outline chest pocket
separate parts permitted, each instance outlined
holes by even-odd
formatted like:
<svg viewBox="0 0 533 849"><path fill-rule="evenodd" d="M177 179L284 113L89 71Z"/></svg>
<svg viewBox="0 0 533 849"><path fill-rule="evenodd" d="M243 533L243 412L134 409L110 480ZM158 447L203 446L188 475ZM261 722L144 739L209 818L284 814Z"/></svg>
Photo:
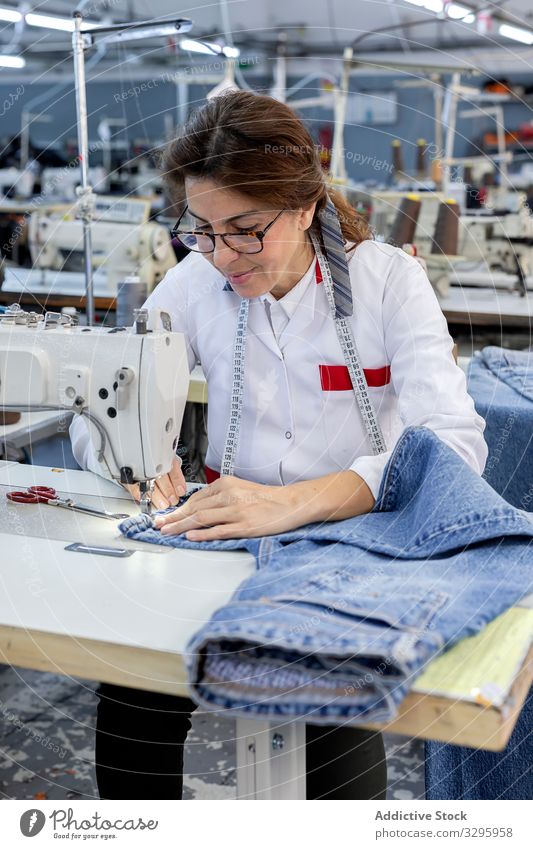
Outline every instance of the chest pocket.
<svg viewBox="0 0 533 849"><path fill-rule="evenodd" d="M371 452L361 416L353 390L351 379L347 366L322 364L318 367L322 393L324 430L328 454L338 469L348 469L355 457ZM391 372L389 364L379 368L364 369L369 395L378 419L381 403L390 386Z"/></svg>

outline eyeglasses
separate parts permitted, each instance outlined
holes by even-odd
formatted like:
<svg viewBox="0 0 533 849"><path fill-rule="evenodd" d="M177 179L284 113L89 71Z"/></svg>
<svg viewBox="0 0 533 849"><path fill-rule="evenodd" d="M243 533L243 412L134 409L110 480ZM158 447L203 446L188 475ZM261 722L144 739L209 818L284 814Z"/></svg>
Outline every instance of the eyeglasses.
<svg viewBox="0 0 533 849"><path fill-rule="evenodd" d="M286 210L281 210L272 221L261 230L239 230L238 232L212 233L201 230L193 229L189 231L179 231L179 226L184 216L189 211L187 206L171 231L171 237L178 239L184 247L191 251L203 253L210 253L214 251L216 246L215 239L219 235L225 245L236 252L249 254L258 253L264 249L263 240L268 231Z"/></svg>

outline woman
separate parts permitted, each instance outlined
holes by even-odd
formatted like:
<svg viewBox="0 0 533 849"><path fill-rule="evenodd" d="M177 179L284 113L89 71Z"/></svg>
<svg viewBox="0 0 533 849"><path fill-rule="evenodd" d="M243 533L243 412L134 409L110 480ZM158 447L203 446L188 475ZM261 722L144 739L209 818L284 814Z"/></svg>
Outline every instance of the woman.
<svg viewBox="0 0 533 849"><path fill-rule="evenodd" d="M371 511L391 449L406 425L424 425L431 428L481 474L486 458L483 424L467 394L464 375L453 360L451 338L428 279L419 264L399 249L373 241L367 225L341 197L327 188L316 150L304 125L288 107L268 97L238 91L213 99L192 117L179 138L169 144L162 163L175 198L186 203L174 232L192 252L154 289L145 306L164 308L172 317L173 329L186 335L190 367L200 360L209 383L207 486L181 507L156 520L163 534L185 533L192 540L261 536L282 532L311 522L339 520ZM98 715L96 758L99 792L106 798L180 798L182 753L193 703L187 700L102 685ZM307 798L356 799L386 797L386 774L382 736L360 728L307 726ZM161 508L176 504L186 485L177 460L170 474L158 481L153 503ZM73 452L82 466L98 470L83 421L72 426Z"/></svg>

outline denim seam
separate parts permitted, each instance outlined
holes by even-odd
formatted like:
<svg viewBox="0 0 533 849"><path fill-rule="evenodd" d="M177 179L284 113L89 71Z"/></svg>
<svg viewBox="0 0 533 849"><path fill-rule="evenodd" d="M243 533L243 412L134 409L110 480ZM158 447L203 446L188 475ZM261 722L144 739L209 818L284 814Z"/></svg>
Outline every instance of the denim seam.
<svg viewBox="0 0 533 849"><path fill-rule="evenodd" d="M449 526L442 530L438 530L420 538L412 544L414 549L418 548L429 540L455 532L459 530L469 530L477 526L484 526L490 529L491 525L495 524L499 525L503 522L514 524L521 524L522 520L521 517L512 516L508 517L502 516L491 522L485 518L470 522L461 521ZM498 536L503 535L499 533Z"/></svg>
<svg viewBox="0 0 533 849"><path fill-rule="evenodd" d="M267 566L271 557L273 546L272 537L263 537L260 542L257 557L256 570Z"/></svg>
<svg viewBox="0 0 533 849"><path fill-rule="evenodd" d="M374 508L376 512L383 512L390 509L390 503L394 504L393 496L391 491L399 475L399 470L396 468L398 464L397 461L407 444L415 434L415 428L411 428L404 432L393 451L388 462L387 473L382 483L382 491L381 498L378 492L378 501Z"/></svg>
<svg viewBox="0 0 533 849"><path fill-rule="evenodd" d="M269 601L279 601L287 604L306 604L316 607L324 607L328 611L328 617L337 614L357 617L368 626L373 627L375 621L399 631L408 631L410 635L419 633L424 630L440 608L450 599L449 593L436 592L433 600L420 618L420 622L413 625L406 624L399 619L393 619L390 615L379 610L373 612L371 609L352 607L347 611L338 608L334 599L329 605L326 601L322 602L305 597L293 596L286 594L269 597Z"/></svg>

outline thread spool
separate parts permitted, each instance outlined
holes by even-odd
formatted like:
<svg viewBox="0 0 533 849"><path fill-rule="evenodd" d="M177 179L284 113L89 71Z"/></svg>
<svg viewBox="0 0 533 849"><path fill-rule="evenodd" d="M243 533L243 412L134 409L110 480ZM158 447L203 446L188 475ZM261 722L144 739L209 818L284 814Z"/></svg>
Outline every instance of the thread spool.
<svg viewBox="0 0 533 849"><path fill-rule="evenodd" d="M478 188L474 184L473 171L473 167L471 163L465 163L463 170L464 200L464 205L465 209L477 209L481 207L480 193Z"/></svg>
<svg viewBox="0 0 533 849"><path fill-rule="evenodd" d="M403 155L402 153L401 142L398 138L392 141L392 154L393 168L395 175L399 174L404 172Z"/></svg>
<svg viewBox="0 0 533 849"><path fill-rule="evenodd" d="M134 310L141 308L146 300L147 296L147 286L146 282L142 282L137 275L132 275L127 277L118 284L116 304L116 327L130 327L133 323L133 316Z"/></svg>
<svg viewBox="0 0 533 849"><path fill-rule="evenodd" d="M410 194L403 198L393 223L388 240L389 244L399 247L407 243L411 244L413 242L421 207L421 202L418 195L414 194Z"/></svg>
<svg viewBox="0 0 533 849"><path fill-rule="evenodd" d="M416 159L416 171L419 178L423 178L426 173L426 151L427 145L425 139L421 138L417 140Z"/></svg>
<svg viewBox="0 0 533 849"><path fill-rule="evenodd" d="M442 161L439 159L433 159L431 163L431 178L435 185L435 189L440 190L442 183L443 170L442 165Z"/></svg>
<svg viewBox="0 0 533 849"><path fill-rule="evenodd" d="M439 206L435 229L432 241L431 254L458 255L459 223L459 205L454 199L448 199L442 202Z"/></svg>
<svg viewBox="0 0 533 849"><path fill-rule="evenodd" d="M10 426L19 422L21 418L21 413L17 411L9 411L4 409L0 407L0 427Z"/></svg>

